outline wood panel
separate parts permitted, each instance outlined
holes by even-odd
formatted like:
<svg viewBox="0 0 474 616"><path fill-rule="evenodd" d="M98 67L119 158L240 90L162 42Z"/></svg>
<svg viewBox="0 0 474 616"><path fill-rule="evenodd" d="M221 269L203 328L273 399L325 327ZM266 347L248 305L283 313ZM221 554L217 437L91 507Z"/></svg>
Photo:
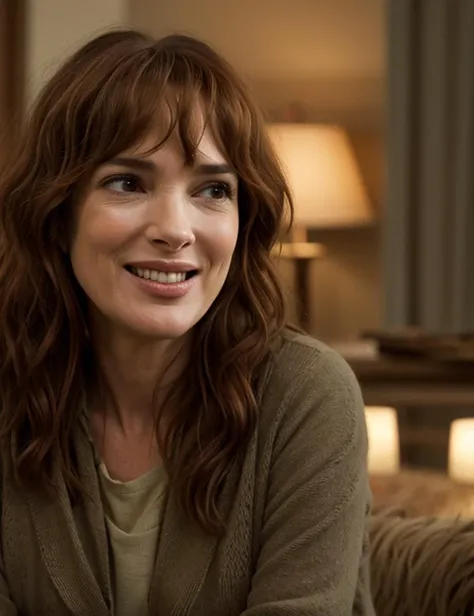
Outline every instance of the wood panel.
<svg viewBox="0 0 474 616"><path fill-rule="evenodd" d="M0 158L7 153L14 137L16 129L20 126L23 113L23 100L25 71L24 64L26 0L0 0Z"/></svg>

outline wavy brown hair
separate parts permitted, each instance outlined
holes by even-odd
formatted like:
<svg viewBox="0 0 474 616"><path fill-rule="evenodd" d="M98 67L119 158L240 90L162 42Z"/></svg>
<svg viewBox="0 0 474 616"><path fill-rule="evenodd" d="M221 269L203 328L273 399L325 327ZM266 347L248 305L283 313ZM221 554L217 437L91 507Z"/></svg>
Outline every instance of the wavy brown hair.
<svg viewBox="0 0 474 616"><path fill-rule="evenodd" d="M80 185L101 164L140 142L157 124L157 114L168 117L168 126L158 147L177 130L187 159L193 160L198 141L192 129L192 116L198 104L204 105L207 124L220 148L239 176L239 236L229 275L218 298L196 327L190 362L182 377L187 386L174 388L170 399L157 412L157 438L173 491L184 510L211 533L223 528L224 521L217 500L224 480L255 427L258 410L255 389L274 341L286 323L284 300L270 255L287 219L290 194L266 133L264 119L247 90L230 66L206 44L188 36L172 35L157 41L135 31L111 31L90 41L68 60L43 89L25 126L18 148L0 176L0 436L15 443L14 466L19 483L49 488L54 484L54 469L58 467L72 493L82 488L74 459L71 436L85 390L88 350L85 299L73 275L68 255L61 249L70 225L73 199Z"/></svg>

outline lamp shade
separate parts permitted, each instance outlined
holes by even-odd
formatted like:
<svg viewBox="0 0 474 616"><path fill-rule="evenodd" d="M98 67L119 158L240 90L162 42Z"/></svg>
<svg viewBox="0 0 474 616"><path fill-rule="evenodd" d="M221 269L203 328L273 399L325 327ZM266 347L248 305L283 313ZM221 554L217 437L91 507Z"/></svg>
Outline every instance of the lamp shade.
<svg viewBox="0 0 474 616"><path fill-rule="evenodd" d="M398 423L396 410L390 407L381 407L369 406L365 408L368 436L368 469L370 474L377 475L392 475L397 473L400 469L400 453Z"/></svg>
<svg viewBox="0 0 474 616"><path fill-rule="evenodd" d="M373 218L369 201L350 142L345 132L337 126L300 123L276 123L269 125L269 134L286 175L294 201L296 223L309 227L317 228L350 227L368 224Z"/></svg>
<svg viewBox="0 0 474 616"><path fill-rule="evenodd" d="M451 423L449 446L449 455L448 468L449 476L455 481L468 484L474 484L474 418L457 419Z"/></svg>

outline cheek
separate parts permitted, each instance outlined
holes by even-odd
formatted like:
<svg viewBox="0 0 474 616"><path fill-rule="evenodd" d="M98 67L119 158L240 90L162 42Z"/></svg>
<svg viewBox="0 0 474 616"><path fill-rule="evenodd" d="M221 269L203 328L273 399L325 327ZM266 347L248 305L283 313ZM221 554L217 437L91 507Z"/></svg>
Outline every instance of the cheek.
<svg viewBox="0 0 474 616"><path fill-rule="evenodd" d="M130 225L119 217L99 215L91 216L84 216L78 220L71 242L71 257L73 260L95 260L103 256L109 256L119 249L130 236L132 232Z"/></svg>
<svg viewBox="0 0 474 616"><path fill-rule="evenodd" d="M215 221L209 225L206 231L206 236L207 244L211 247L216 257L218 257L223 261L230 261L233 255L237 242L239 230L239 222L238 215L232 215Z"/></svg>

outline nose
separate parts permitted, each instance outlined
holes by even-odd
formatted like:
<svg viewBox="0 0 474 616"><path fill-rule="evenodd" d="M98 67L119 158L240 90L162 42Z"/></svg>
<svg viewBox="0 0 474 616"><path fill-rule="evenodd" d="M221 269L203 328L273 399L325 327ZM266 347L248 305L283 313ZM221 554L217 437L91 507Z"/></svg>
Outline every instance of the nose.
<svg viewBox="0 0 474 616"><path fill-rule="evenodd" d="M161 196L150 203L150 222L147 227L147 239L155 245L159 244L174 252L193 244L195 240L190 209L190 205L185 196L174 193Z"/></svg>

